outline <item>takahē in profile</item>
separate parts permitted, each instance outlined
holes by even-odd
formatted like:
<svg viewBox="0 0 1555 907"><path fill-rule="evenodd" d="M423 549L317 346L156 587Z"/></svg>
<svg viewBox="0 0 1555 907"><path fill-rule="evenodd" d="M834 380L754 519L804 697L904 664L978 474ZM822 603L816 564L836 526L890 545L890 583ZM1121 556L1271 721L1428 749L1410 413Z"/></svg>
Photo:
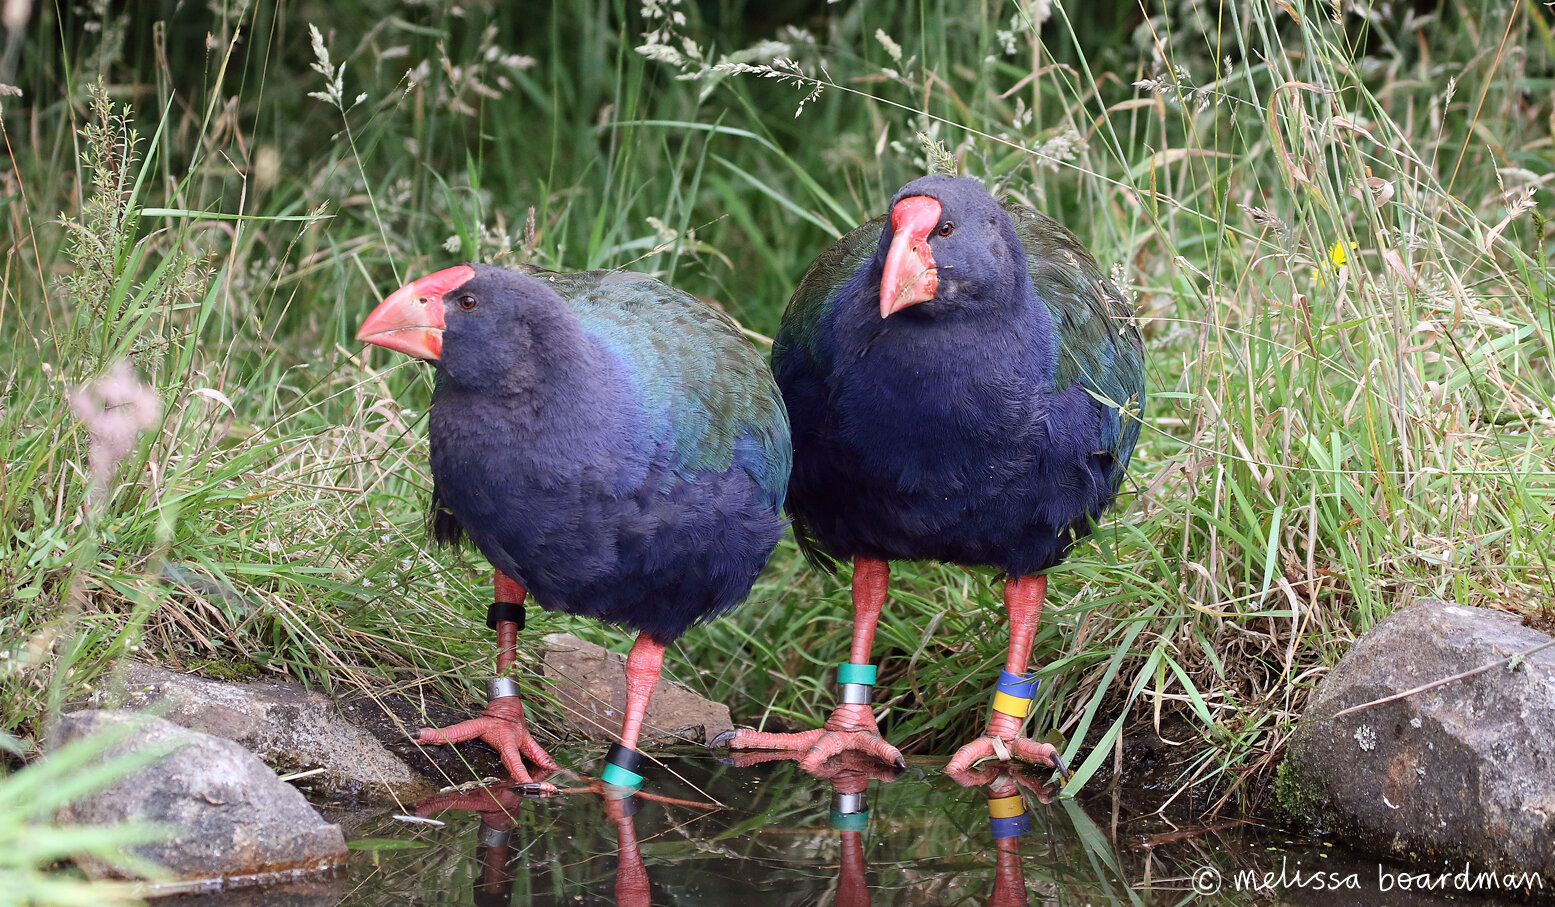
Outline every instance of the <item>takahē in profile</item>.
<svg viewBox="0 0 1555 907"><path fill-rule="evenodd" d="M734 747L792 750L812 769L841 750L861 750L900 764L900 753L882 739L868 703L876 669L868 662L876 625L887 591L890 559L932 560L1001 569L1011 636L985 736L962 747L947 768L958 772L989 756L1015 757L1062 768L1055 748L1017 736L1036 687L1027 670L1046 585L1044 572L1062 561L1116 495L1139 432L1144 393L1141 338L1125 300L1074 235L1051 218L1020 205L1001 205L974 179L928 176L901 188L884 216L853 230L815 260L795 290L775 339L771 363L793 425L794 462L788 505L801 544L813 561L831 568L837 559L853 559L854 626L850 662L838 666L841 702L823 728L797 735L733 731L718 740Z"/></svg>
<svg viewBox="0 0 1555 907"><path fill-rule="evenodd" d="M435 362L439 378L429 419L433 533L443 543L467 537L496 568L494 603L487 617L499 640L498 677L488 683L489 705L481 716L446 729L423 729L417 743L443 744L480 737L495 747L517 782L531 784L525 756L545 775L558 766L526 730L516 683L508 676L527 592L543 607L632 627L640 632L627 660L627 701L619 745L612 746L603 778L607 783L638 787L643 757L635 748L648 701L659 675L664 647L693 625L728 610L745 598L786 526L781 511L792 459L785 409L765 363L724 313L656 280L629 272L525 273L483 265L461 265L415 280L386 298L364 321L358 339Z"/></svg>

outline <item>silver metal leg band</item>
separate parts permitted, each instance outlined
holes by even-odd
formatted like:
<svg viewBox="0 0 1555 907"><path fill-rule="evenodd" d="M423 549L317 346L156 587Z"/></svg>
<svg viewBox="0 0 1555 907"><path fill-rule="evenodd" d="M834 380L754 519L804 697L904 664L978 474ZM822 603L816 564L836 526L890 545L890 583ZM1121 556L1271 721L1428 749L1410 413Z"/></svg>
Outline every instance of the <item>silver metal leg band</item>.
<svg viewBox="0 0 1555 907"><path fill-rule="evenodd" d="M867 810L867 803L865 793L859 793L835 793L833 803L833 810L838 813L845 814L855 814Z"/></svg>
<svg viewBox="0 0 1555 907"><path fill-rule="evenodd" d="M872 686L867 684L851 683L840 684L840 702L844 704L861 704L868 705L871 701Z"/></svg>
<svg viewBox="0 0 1555 907"><path fill-rule="evenodd" d="M510 831L496 828L483 823L480 828L479 837L479 842L482 846L491 847L507 847L510 837Z"/></svg>
<svg viewBox="0 0 1555 907"><path fill-rule="evenodd" d="M519 695L519 685L515 680L509 677L495 677L487 681L488 702L501 698L514 697Z"/></svg>

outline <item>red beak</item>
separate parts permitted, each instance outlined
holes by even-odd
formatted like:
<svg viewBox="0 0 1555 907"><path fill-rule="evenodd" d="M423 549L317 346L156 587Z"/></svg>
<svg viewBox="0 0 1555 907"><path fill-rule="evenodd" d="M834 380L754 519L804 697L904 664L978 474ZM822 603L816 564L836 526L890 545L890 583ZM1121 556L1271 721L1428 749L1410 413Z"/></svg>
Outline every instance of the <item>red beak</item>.
<svg viewBox="0 0 1555 907"><path fill-rule="evenodd" d="M908 306L933 299L937 290L936 266L927 239L938 223L942 209L938 200L924 196L913 196L901 199L891 211L891 222L894 234L883 269L880 293L880 314L883 319Z"/></svg>
<svg viewBox="0 0 1555 907"><path fill-rule="evenodd" d="M445 295L461 286L475 276L475 270L466 264L440 271L416 280L397 290L381 302L365 319L357 335L357 340L391 349L434 362L440 359L445 322L442 300Z"/></svg>

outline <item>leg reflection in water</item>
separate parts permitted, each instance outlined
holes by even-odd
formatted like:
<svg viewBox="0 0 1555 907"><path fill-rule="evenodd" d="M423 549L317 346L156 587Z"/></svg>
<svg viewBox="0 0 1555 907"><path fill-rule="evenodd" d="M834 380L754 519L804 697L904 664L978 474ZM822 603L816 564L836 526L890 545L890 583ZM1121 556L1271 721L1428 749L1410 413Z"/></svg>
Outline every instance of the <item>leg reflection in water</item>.
<svg viewBox="0 0 1555 907"><path fill-rule="evenodd" d="M947 772L962 787L986 787L990 830L995 846L995 868L994 889L987 902L990 907L1027 907L1028 903L1018 840L1031 829L1030 815L1021 792L1023 787L1043 804L1049 803L1061 788L1055 784L1037 784L1018 772L1012 771L1007 763L995 763L982 768Z"/></svg>
<svg viewBox="0 0 1555 907"><path fill-rule="evenodd" d="M416 802L413 808L415 815L424 817L450 810L473 812L480 818L480 829L477 848L477 858L481 866L481 875L474 885L474 907L507 907L511 902L515 877L509 869L509 840L523 802L534 797L536 793L521 786L498 785L442 792Z"/></svg>
<svg viewBox="0 0 1555 907"><path fill-rule="evenodd" d="M871 779L889 783L901 775L902 769L893 764L882 762L866 752L846 750L806 772L831 783L833 798L830 816L832 827L839 832L841 850L835 907L867 907L870 903L863 840L869 817L867 789ZM792 754L785 751L731 751L722 760L737 767L747 767L763 763L792 759Z"/></svg>
<svg viewBox="0 0 1555 907"><path fill-rule="evenodd" d="M623 789L606 786L604 790L605 813L615 822L617 833L618 859L615 886L615 894L618 907L651 907L650 881L639 850L633 817L643 801L642 795L634 795ZM626 796L611 796L618 793Z"/></svg>
<svg viewBox="0 0 1555 907"><path fill-rule="evenodd" d="M476 855L482 871L474 887L474 907L508 907L512 902L515 878L510 865L509 840L525 801L544 797L533 788L508 784L447 791L416 801L414 814L424 817L447 811L474 812L481 823ZM650 880L640 853L633 817L644 801L711 810L719 809L716 805L637 792L634 788L620 787L593 780L589 785L560 790L560 794L597 794L603 797L605 813L616 825L618 859L615 883L615 902L623 907L649 907L652 902Z"/></svg>

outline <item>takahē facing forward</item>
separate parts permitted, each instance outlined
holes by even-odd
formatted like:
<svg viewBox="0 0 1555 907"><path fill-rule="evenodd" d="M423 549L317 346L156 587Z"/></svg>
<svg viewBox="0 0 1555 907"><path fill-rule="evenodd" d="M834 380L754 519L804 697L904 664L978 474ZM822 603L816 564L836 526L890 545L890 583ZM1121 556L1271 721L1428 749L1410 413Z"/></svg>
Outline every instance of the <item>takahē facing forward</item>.
<svg viewBox="0 0 1555 907"><path fill-rule="evenodd" d="M534 783L522 760L526 757L545 775L558 766L526 730L515 683L505 675L513 660L526 590L541 606L633 627L640 633L627 661L627 699L620 744L612 748L603 780L630 788L641 784L636 741L666 646L694 624L732 608L746 596L786 525L781 512L792 457L787 420L770 372L730 318L697 299L645 276L625 272L525 273L482 265L462 265L416 280L387 297L363 322L358 339L436 362L439 381L429 419L434 533L442 542L467 536L496 568L495 601L487 618L499 639L498 677L487 685L491 700L482 716L447 729L422 729L417 742L439 744L482 737L501 753L505 766L520 783Z"/></svg>
<svg viewBox="0 0 1555 907"><path fill-rule="evenodd" d="M793 423L794 461L788 504L801 544L818 564L853 558L854 631L850 662L838 667L843 699L823 728L802 734L763 734L743 729L720 738L734 747L801 751L807 769L848 748L900 763L899 752L882 739L868 704L876 670L868 661L892 558L993 566L1007 574L1004 596L1010 623L1009 649L985 736L962 747L947 768L955 773L997 753L1062 768L1055 748L1017 737L1036 685L1026 674L1045 591L1045 571L1059 563L1116 495L1139 432L1144 393L1141 337L1123 298L1075 236L1052 219L1020 205L1000 205L973 179L930 176L909 183L894 197L888 213L845 235L811 265L789 303L773 347L772 366Z"/></svg>

